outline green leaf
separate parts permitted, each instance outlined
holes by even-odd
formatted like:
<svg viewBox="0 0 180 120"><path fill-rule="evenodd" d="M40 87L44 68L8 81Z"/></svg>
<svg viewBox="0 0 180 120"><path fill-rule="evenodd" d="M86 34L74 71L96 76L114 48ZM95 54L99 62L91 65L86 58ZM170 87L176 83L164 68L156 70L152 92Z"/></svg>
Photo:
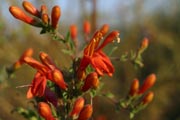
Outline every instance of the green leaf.
<svg viewBox="0 0 180 120"><path fill-rule="evenodd" d="M111 56L113 52L117 50L118 48L119 47L115 46L108 52L108 56Z"/></svg>
<svg viewBox="0 0 180 120"><path fill-rule="evenodd" d="M120 57L120 61L124 62L128 60L128 53L125 53Z"/></svg>
<svg viewBox="0 0 180 120"><path fill-rule="evenodd" d="M65 38L65 41L68 42L70 41L70 31L68 31Z"/></svg>
<svg viewBox="0 0 180 120"><path fill-rule="evenodd" d="M64 49L62 49L62 52L69 55L72 55L72 51Z"/></svg>
<svg viewBox="0 0 180 120"><path fill-rule="evenodd" d="M107 93L102 95L108 98L113 99L114 98L114 94L113 94L110 92Z"/></svg>
<svg viewBox="0 0 180 120"><path fill-rule="evenodd" d="M25 118L29 119L30 120L38 120L38 116L34 110L29 109L25 109L21 107L17 107L19 108L15 108L12 112L16 112L20 114Z"/></svg>
<svg viewBox="0 0 180 120"><path fill-rule="evenodd" d="M90 93L91 97L95 97L97 93L97 91L93 89L90 91Z"/></svg>
<svg viewBox="0 0 180 120"><path fill-rule="evenodd" d="M135 115L133 114L135 113L131 112L129 117L130 117L131 120L133 119Z"/></svg>

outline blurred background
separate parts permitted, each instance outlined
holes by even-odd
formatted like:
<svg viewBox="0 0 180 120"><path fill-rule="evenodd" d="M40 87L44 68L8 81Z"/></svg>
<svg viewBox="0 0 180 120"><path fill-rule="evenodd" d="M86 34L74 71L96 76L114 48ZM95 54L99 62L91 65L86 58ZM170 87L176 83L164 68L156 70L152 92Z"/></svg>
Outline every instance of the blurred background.
<svg viewBox="0 0 180 120"><path fill-rule="evenodd" d="M116 68L116 72L112 79L107 77L105 81L106 89L113 92L118 98L125 96L133 79L138 78L142 81L148 74L155 73L157 76L157 81L155 85L151 90L155 92L155 97L152 103L143 111L137 114L134 120L180 120L180 61L180 39L180 13L180 0L158 0L154 1L150 0L73 0L28 0L31 2L39 9L41 4L46 4L51 12L51 7L57 4L61 6L62 14L59 24L59 30L64 36L72 23L78 25L79 41L83 41L82 32L82 25L84 20L88 20L91 22L93 31L105 23L109 24L111 30L116 29L120 31L121 42L118 46L118 50L114 52L112 56L120 56L127 51L136 50L144 37L147 37L150 41L149 47L143 55L144 68L135 69L131 63L127 62L114 61ZM21 7L22 0L4 0L0 5L0 84L0 120L24 120L24 118L16 113L10 111L16 107L27 107L28 101L26 98L26 94L27 88L16 88L17 86L29 84L33 78L33 75L35 71L28 66L24 66L16 72L14 76L8 79L5 68L15 62L21 55L24 50L30 47L35 50L34 58L38 58L39 51L45 51L56 61L61 68L68 68L70 65L70 58L62 52L63 45L56 41L52 41L50 35L39 35L40 30L15 19L11 16L8 9L10 5L15 5ZM103 115L109 120L128 120L128 115L125 111L119 112L115 112L111 103L106 98L100 98L96 101L97 107L94 111L94 116ZM110 50L109 46L104 50Z"/></svg>

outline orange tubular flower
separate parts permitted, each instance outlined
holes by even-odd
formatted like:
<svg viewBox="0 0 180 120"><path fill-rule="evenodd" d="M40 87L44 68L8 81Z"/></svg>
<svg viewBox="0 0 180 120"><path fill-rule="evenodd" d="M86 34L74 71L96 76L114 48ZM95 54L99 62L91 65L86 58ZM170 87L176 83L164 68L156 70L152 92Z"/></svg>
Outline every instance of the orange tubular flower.
<svg viewBox="0 0 180 120"><path fill-rule="evenodd" d="M67 89L67 85L64 80L62 73L57 69L56 69L52 71L52 79L50 78L52 82L56 83L61 89L66 90Z"/></svg>
<svg viewBox="0 0 180 120"><path fill-rule="evenodd" d="M82 92L83 90L84 92L90 89L91 88L97 88L99 84L99 81L98 76L96 72L92 72L94 73L90 73L89 76L88 74L85 80L85 82L82 88Z"/></svg>
<svg viewBox="0 0 180 120"><path fill-rule="evenodd" d="M43 22L43 23L48 24L49 24L49 18L48 14L44 13L45 14L42 14L41 18Z"/></svg>
<svg viewBox="0 0 180 120"><path fill-rule="evenodd" d="M42 21L44 22L42 23L49 24L50 22L50 20L47 10L48 12L47 7L46 5L41 5L41 11L40 12Z"/></svg>
<svg viewBox="0 0 180 120"><path fill-rule="evenodd" d="M40 58L43 64L49 68L51 72L48 72L46 76L47 76L47 78L51 80L51 81L55 83L61 88L65 90L66 88L67 90L67 85L64 80L63 76L60 70L58 70L58 69L55 65L51 59L48 55L49 54L47 54L43 52L40 53Z"/></svg>
<svg viewBox="0 0 180 120"><path fill-rule="evenodd" d="M144 82L140 88L138 92L138 94L143 94L145 91L153 86L156 80L156 75L155 74L151 74L148 76L147 77Z"/></svg>
<svg viewBox="0 0 180 120"><path fill-rule="evenodd" d="M154 93L150 91L150 92L147 93L144 97L142 101L142 104L145 104L143 105L148 104L153 100L154 96Z"/></svg>
<svg viewBox="0 0 180 120"><path fill-rule="evenodd" d="M55 120L55 119L52 114L51 109L47 103L43 102L39 102L38 105L38 113L46 120Z"/></svg>
<svg viewBox="0 0 180 120"><path fill-rule="evenodd" d="M77 72L77 78L81 81L85 79L86 77L86 72L82 70L79 69Z"/></svg>
<svg viewBox="0 0 180 120"><path fill-rule="evenodd" d="M26 50L25 50L19 59L14 63L10 66L6 68L6 73L7 71L8 75L10 75L16 70L19 68L25 63L24 58L27 57L31 57L33 54L33 50L34 49L30 48Z"/></svg>
<svg viewBox="0 0 180 120"><path fill-rule="evenodd" d="M26 57L24 58L24 62L36 69L39 72L37 72L33 81L29 89L27 94L27 98L31 98L35 96L43 96L45 91L47 78L49 80L50 80L56 84L62 89L65 90L67 89L67 85L64 80L63 76L61 72L55 65L51 60L49 56L45 53L41 52L40 54L40 58L42 62L43 63L41 63L30 57Z"/></svg>
<svg viewBox="0 0 180 120"><path fill-rule="evenodd" d="M57 6L55 6L52 8L51 17L51 21L52 19L51 24L54 29L56 29L57 28L58 22L60 18L61 14L61 10L59 6L55 5Z"/></svg>
<svg viewBox="0 0 180 120"><path fill-rule="evenodd" d="M38 27L40 27L40 22L28 16L19 8L14 6L10 6L9 9L10 12L15 18L20 20L28 24Z"/></svg>
<svg viewBox="0 0 180 120"><path fill-rule="evenodd" d="M98 74L102 76L105 73L109 75L111 77L114 72L114 68L110 60L105 54L102 50L104 47L115 39L118 39L119 41L118 35L119 37L119 32L117 31L113 31L104 39L103 43L99 46L100 41L105 35L108 31L108 25L105 24L100 30L96 32L90 42L84 50L84 55L81 61L80 66L78 70L79 71L84 71L86 67L90 64L91 64L94 69L95 69Z"/></svg>
<svg viewBox="0 0 180 120"><path fill-rule="evenodd" d="M16 69L20 67L24 62L24 58L27 57L31 57L33 54L33 50L34 49L30 48L26 50L25 50L21 57L20 57L18 61L17 61L13 64L13 68Z"/></svg>
<svg viewBox="0 0 180 120"><path fill-rule="evenodd" d="M37 70L41 73L44 73L48 71L48 68L44 65L41 63L30 57L25 57L24 60L24 62Z"/></svg>
<svg viewBox="0 0 180 120"><path fill-rule="evenodd" d="M137 93L139 89L139 80L138 79L134 79L131 85L129 93L130 96L134 96L136 93L137 95Z"/></svg>
<svg viewBox="0 0 180 120"><path fill-rule="evenodd" d="M56 67L54 63L49 56L49 55L43 52L40 52L39 57L42 63L48 67L50 69L55 69Z"/></svg>
<svg viewBox="0 0 180 120"><path fill-rule="evenodd" d="M27 1L23 1L22 5L27 12L37 17L40 17L40 13L37 8L34 7L31 3Z"/></svg>
<svg viewBox="0 0 180 120"><path fill-rule="evenodd" d="M90 21L85 20L87 21L84 21L83 25L83 29L84 33L88 35L89 33L90 35L91 30L91 26L89 22Z"/></svg>
<svg viewBox="0 0 180 120"><path fill-rule="evenodd" d="M74 24L70 26L70 33L71 37L73 40L77 38L77 32L78 30L76 25Z"/></svg>
<svg viewBox="0 0 180 120"><path fill-rule="evenodd" d="M92 116L93 110L92 105L89 104L85 106L84 107L81 111L79 115L78 120L87 120Z"/></svg>
<svg viewBox="0 0 180 120"><path fill-rule="evenodd" d="M120 41L118 40L121 40L117 37L119 36L119 32L117 31L112 31L104 40L104 41L98 49L99 50L100 50L106 46L108 44L112 42L114 42L112 41L116 38L119 43Z"/></svg>
<svg viewBox="0 0 180 120"><path fill-rule="evenodd" d="M100 33L102 34L102 37L106 35L105 34L109 31L109 25L108 24L104 24L100 29Z"/></svg>
<svg viewBox="0 0 180 120"><path fill-rule="evenodd" d="M107 75L112 76L114 72L114 68L110 60L102 51L97 51L99 52L94 53L93 57L90 62L90 63L94 69L95 69L98 74L102 76L103 75L105 74L103 73L109 74Z"/></svg>
<svg viewBox="0 0 180 120"><path fill-rule="evenodd" d="M78 97L80 98L77 98L73 106L72 113L71 111L70 115L72 118L76 118L77 117L84 106L85 101L83 97Z"/></svg>
<svg viewBox="0 0 180 120"><path fill-rule="evenodd" d="M47 14L47 10L48 12L47 7L46 5L41 5L41 12L39 13L43 14Z"/></svg>
<svg viewBox="0 0 180 120"><path fill-rule="evenodd" d="M31 85L28 90L27 94L27 98L29 99L35 97L35 96L39 96L40 97L44 95L45 90L47 81L46 77L41 74L42 73L37 72L33 80Z"/></svg>

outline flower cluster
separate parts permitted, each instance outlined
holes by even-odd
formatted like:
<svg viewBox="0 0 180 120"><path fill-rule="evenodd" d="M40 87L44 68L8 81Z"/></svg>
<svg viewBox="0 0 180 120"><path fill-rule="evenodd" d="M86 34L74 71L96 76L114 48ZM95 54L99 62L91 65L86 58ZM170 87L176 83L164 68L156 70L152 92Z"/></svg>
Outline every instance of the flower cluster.
<svg viewBox="0 0 180 120"><path fill-rule="evenodd" d="M154 96L154 92L150 91L147 90L149 89L155 84L156 80L156 76L153 72L152 74L148 75L145 79L142 85L140 87L139 82L140 81L136 78L133 80L127 97L124 99L118 102L119 103L116 103L121 105L118 107L126 108L130 109L130 118L133 118L135 114L139 112L139 111L143 109L152 101ZM147 92L149 93L146 93Z"/></svg>
<svg viewBox="0 0 180 120"><path fill-rule="evenodd" d="M95 69L99 76L100 75L107 74L111 77L114 72L114 68L110 60L102 50L107 44L112 42L113 40L118 39L119 33L118 31L113 31L109 34L108 35L104 40L102 44L100 46L99 44L101 40L106 34L108 32L108 28L109 28L107 24L104 24L101 29L96 32L93 37L90 41L89 43L84 50L84 54L80 64L80 66L78 70L79 71L81 72L84 71L89 64Z"/></svg>
<svg viewBox="0 0 180 120"><path fill-rule="evenodd" d="M23 1L22 5L26 12L30 14L31 15L27 15L23 10L18 7L14 6L10 6L9 9L10 12L15 18L20 20L26 23L36 27L41 27L42 29L41 33L45 33L48 32L53 31L57 28L59 19L60 19L61 14L61 10L59 6L57 6L57 5L53 7L51 13L51 17L49 17L47 7L46 5L41 5L40 10L35 7L34 5L27 1Z"/></svg>
<svg viewBox="0 0 180 120"><path fill-rule="evenodd" d="M109 25L107 24L102 25L102 27L96 30L92 37L89 37L91 30L91 25L89 21L84 21L83 27L84 35L85 42L87 43L82 50L79 51L78 47L78 42L77 38L78 34L78 27L74 24L70 25L68 34L64 37L57 33L58 23L61 15L61 11L60 7L56 5L52 8L51 15L51 20L47 13L47 9L46 5L42 5L40 11L35 7L28 1L23 1L22 5L26 12L30 13L31 16L25 14L25 12L18 7L12 6L9 7L9 10L14 17L26 23L37 27L41 27L42 29L41 33L49 33L59 40L64 43L67 48L66 53L71 56L72 60L72 66L66 70L61 69L56 65L51 57L47 53L43 52L39 52L39 57L40 61L33 58L33 49L31 48L27 49L17 61L9 68L6 70L9 74L13 73L16 69L20 68L23 64L27 64L36 70L36 72L32 81L28 86L27 96L28 100L33 98L36 102L37 110L40 116L46 120L87 120L91 118L93 113L93 97L96 96L96 91L101 91L100 90L101 79L105 75L112 77L115 71L114 66L110 58L103 50L104 47L111 43L115 41L120 42L119 34L118 30L114 30L109 32ZM143 100L141 100L140 105L136 103L141 97L148 89L154 85L156 78L155 74L150 74L146 79L144 83L139 88L139 80L135 79L132 83L128 96L125 98L120 100L120 102L113 102L113 104L117 105L119 109L128 109L133 115L143 107L152 101L154 95L153 92L150 92L144 96ZM148 46L148 39L145 37L137 52L132 56L130 60L134 63L141 64L141 55ZM99 96L102 93L98 92ZM82 56L78 54L83 53ZM109 97L107 98L114 99Z"/></svg>

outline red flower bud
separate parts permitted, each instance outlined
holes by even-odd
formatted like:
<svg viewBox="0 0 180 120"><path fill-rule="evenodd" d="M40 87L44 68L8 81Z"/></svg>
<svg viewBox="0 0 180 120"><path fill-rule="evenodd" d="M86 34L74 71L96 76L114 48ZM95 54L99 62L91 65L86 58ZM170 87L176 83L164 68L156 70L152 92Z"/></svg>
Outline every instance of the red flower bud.
<svg viewBox="0 0 180 120"><path fill-rule="evenodd" d="M142 104L148 104L152 101L154 97L154 93L150 91L150 92L147 93L144 97L142 101Z"/></svg>
<svg viewBox="0 0 180 120"><path fill-rule="evenodd" d="M133 96L138 92L139 88L139 80L138 79L134 79L131 85L129 95L132 96Z"/></svg>
<svg viewBox="0 0 180 120"><path fill-rule="evenodd" d="M22 66L22 64L26 63L24 61L25 56L26 57L31 57L33 53L33 49L31 48L30 48L25 51L24 52L18 60L13 64L9 67L6 68L7 73L10 75L16 70Z"/></svg>
<svg viewBox="0 0 180 120"><path fill-rule="evenodd" d="M30 57L25 57L24 60L25 63L38 70L39 72L44 73L42 72L47 72L48 68L44 65L38 61Z"/></svg>
<svg viewBox="0 0 180 120"><path fill-rule="evenodd" d="M70 116L74 118L77 117L84 106L85 101L83 97L79 97L79 99L78 97L74 103L72 111L70 114Z"/></svg>
<svg viewBox="0 0 180 120"><path fill-rule="evenodd" d="M80 81L85 79L86 78L86 74L84 70L80 70L80 68L77 72L77 77Z"/></svg>
<svg viewBox="0 0 180 120"><path fill-rule="evenodd" d="M91 30L91 26L89 21L85 20L87 21L84 21L83 26L83 30L85 34L90 34Z"/></svg>
<svg viewBox="0 0 180 120"><path fill-rule="evenodd" d="M56 69L52 71L52 77L51 81L57 84L61 89L66 90L67 89L67 85L64 80L62 73L57 69Z"/></svg>
<svg viewBox="0 0 180 120"><path fill-rule="evenodd" d="M149 42L148 38L144 38L141 43L140 48L141 49L146 49L148 46Z"/></svg>
<svg viewBox="0 0 180 120"><path fill-rule="evenodd" d="M142 85L139 90L138 94L143 94L145 91L153 86L156 80L156 75L155 74L151 74L148 76L147 77Z"/></svg>
<svg viewBox="0 0 180 120"><path fill-rule="evenodd" d="M106 33L107 33L109 29L109 25L108 24L104 24L100 29L100 31L103 37Z"/></svg>
<svg viewBox="0 0 180 120"><path fill-rule="evenodd" d="M92 116L93 110L92 105L89 104L85 106L84 107L81 111L79 115L78 120L87 120Z"/></svg>
<svg viewBox="0 0 180 120"><path fill-rule="evenodd" d="M24 62L24 58L27 57L31 57L33 54L33 49L31 48L27 48L29 49L26 49L20 58L20 61L23 62Z"/></svg>
<svg viewBox="0 0 180 120"><path fill-rule="evenodd" d="M117 31L113 31L109 34L108 35L104 40L100 47L97 49L99 50L103 48L105 48L103 47L110 43L114 41L116 38L119 43L120 38L119 37L119 32Z"/></svg>
<svg viewBox="0 0 180 120"><path fill-rule="evenodd" d="M90 89L91 88L97 88L99 84L98 74L95 72L88 74L85 80L85 82L82 88L82 92L83 90L84 92Z"/></svg>
<svg viewBox="0 0 180 120"><path fill-rule="evenodd" d="M20 8L14 6L10 6L9 9L10 12L15 18L20 20L28 24L38 27L40 26L40 21L37 20L32 18L32 17L27 16Z"/></svg>
<svg viewBox="0 0 180 120"><path fill-rule="evenodd" d="M61 15L61 11L60 7L56 5L56 7L55 5L52 9L51 16L51 21L52 19L51 24L54 29L58 28L57 27L57 25Z"/></svg>
<svg viewBox="0 0 180 120"><path fill-rule="evenodd" d="M27 1L23 1L22 6L23 4L24 9L29 13L37 17L40 17L40 13L39 13L38 9L35 8L31 3Z"/></svg>
<svg viewBox="0 0 180 120"><path fill-rule="evenodd" d="M29 89L28 89L26 97L29 99L34 97L37 96L42 97L44 94L46 86L47 81L45 75L44 77L41 73L37 72L35 75L33 80L30 86L29 85Z"/></svg>
<svg viewBox="0 0 180 120"><path fill-rule="evenodd" d="M49 19L49 18L48 14L44 13L45 14L42 14L41 18L43 22L43 23L48 24L50 20Z"/></svg>
<svg viewBox="0 0 180 120"><path fill-rule="evenodd" d="M34 49L30 48L24 51L24 52L19 59L19 60L14 63L13 68L16 69L20 67L24 62L24 58L27 57L31 57L33 54L33 50Z"/></svg>
<svg viewBox="0 0 180 120"><path fill-rule="evenodd" d="M39 102L38 105L38 113L44 118L46 119L44 120L55 120L55 119L52 114L51 109L47 103L43 102Z"/></svg>
<svg viewBox="0 0 180 120"><path fill-rule="evenodd" d="M47 7L46 5L41 5L41 14L47 14L47 10L48 12Z"/></svg>
<svg viewBox="0 0 180 120"><path fill-rule="evenodd" d="M43 52L40 52L39 57L42 63L49 68L53 70L55 68L56 68L55 64L54 63L47 53Z"/></svg>
<svg viewBox="0 0 180 120"><path fill-rule="evenodd" d="M75 40L77 37L77 32L78 30L76 25L74 24L70 26L70 34L72 39Z"/></svg>

